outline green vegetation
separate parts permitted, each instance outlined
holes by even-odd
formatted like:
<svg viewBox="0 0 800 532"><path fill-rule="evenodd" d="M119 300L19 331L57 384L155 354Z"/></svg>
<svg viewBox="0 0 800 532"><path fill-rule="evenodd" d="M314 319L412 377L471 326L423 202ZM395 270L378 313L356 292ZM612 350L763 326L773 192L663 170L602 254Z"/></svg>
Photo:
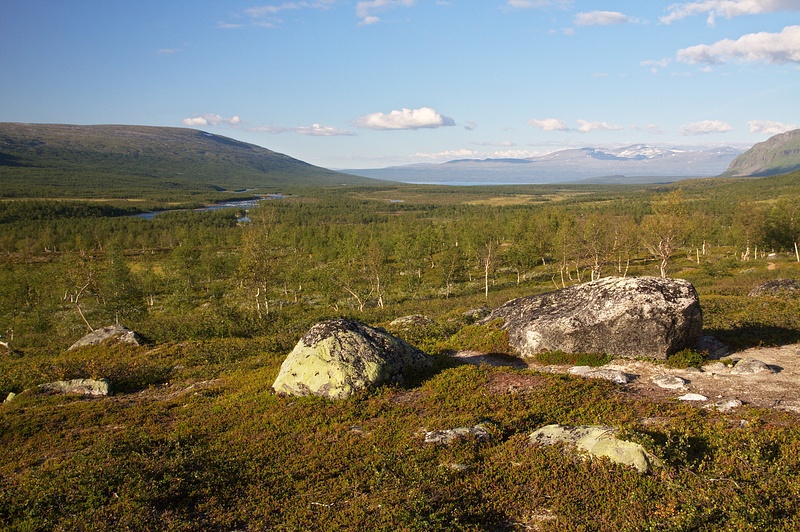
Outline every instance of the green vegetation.
<svg viewBox="0 0 800 532"><path fill-rule="evenodd" d="M0 407L0 528L7 530L528 530L794 530L800 527L800 421L797 414L743 407L728 415L682 403L649 401L610 383L555 374L458 364L447 352L464 349L509 354L508 342L498 324L475 325L472 310L608 275L668 275L692 280L701 296L706 332L737 348L800 342L800 299L746 296L756 284L779 277L800 278L793 245L798 239L800 173L755 180L701 180L668 187L510 187L460 188L408 186L294 188L285 199L263 202L242 225L238 210L170 212L148 220L129 216L131 201L0 201L0 342L0 396L18 394ZM436 356L435 367L401 387L384 386L340 402L273 396L270 387L285 356L314 322L341 315L388 328L394 318L414 314L431 318L421 326L391 331ZM527 434L550 423L612 425L659 457L665 466L646 476L602 460L586 461L561 449L529 445ZM119 320L148 338L144 346L106 345L66 350L90 329ZM108 378L115 395L96 399L45 395L37 386L55 379ZM464 440L445 446L424 443L420 432L479 424L489 427L491 441ZM542 354L543 363L594 365L603 357ZM666 261L646 245L659 230L668 230L672 247ZM703 353L688 351L673 355L668 364L696 364Z"/></svg>

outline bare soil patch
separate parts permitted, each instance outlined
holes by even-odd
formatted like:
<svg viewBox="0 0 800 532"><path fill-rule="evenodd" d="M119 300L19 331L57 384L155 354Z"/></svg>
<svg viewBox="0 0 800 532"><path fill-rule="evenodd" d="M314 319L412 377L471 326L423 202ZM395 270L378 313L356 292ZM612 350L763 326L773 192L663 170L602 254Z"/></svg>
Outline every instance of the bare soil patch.
<svg viewBox="0 0 800 532"><path fill-rule="evenodd" d="M624 388L642 397L654 400L675 400L687 394L698 394L706 397L707 401L695 401L700 406L712 405L722 399L733 398L742 401L745 405L800 413L800 344L782 346L751 348L731 355L729 359L734 362L743 359L757 359L769 366L774 372L739 375L732 373L732 367L717 361L710 361L701 368L675 369L659 363L619 358L613 360L605 367L622 371L636 377ZM452 355L457 359L476 365L504 366L550 373L567 373L570 366L547 366L503 355L483 354L472 351L463 351ZM495 392L507 392L520 391L540 384L533 376L510 374L502 378L492 379L491 386ZM687 381L682 389L664 389L654 383L652 379L665 375L675 375Z"/></svg>

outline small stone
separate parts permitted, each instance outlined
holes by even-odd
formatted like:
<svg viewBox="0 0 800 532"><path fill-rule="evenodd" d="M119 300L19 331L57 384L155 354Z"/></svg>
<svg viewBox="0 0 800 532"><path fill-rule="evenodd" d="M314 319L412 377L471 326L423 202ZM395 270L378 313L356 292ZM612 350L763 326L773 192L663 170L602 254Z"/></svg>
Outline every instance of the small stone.
<svg viewBox="0 0 800 532"><path fill-rule="evenodd" d="M569 369L567 373L587 378L605 379L621 385L627 384L633 380L632 376L621 371L609 368L596 368L589 366L574 366Z"/></svg>
<svg viewBox="0 0 800 532"><path fill-rule="evenodd" d="M736 364L731 371L731 374L738 375L743 375L756 374L765 372L770 373L774 373L774 370L762 361L755 359L741 359Z"/></svg>
<svg viewBox="0 0 800 532"><path fill-rule="evenodd" d="M9 392L4 402L6 403L11 401L17 395L13 392Z"/></svg>
<svg viewBox="0 0 800 532"><path fill-rule="evenodd" d="M707 401L708 399L707 397L699 394L693 393L688 393L678 398L679 400L686 401Z"/></svg>
<svg viewBox="0 0 800 532"><path fill-rule="evenodd" d="M712 336L703 336L698 340L697 347L697 351L704 351L708 353L708 358L717 359L727 356L729 354L729 350L728 346Z"/></svg>
<svg viewBox="0 0 800 532"><path fill-rule="evenodd" d="M710 362L712 363L705 364L702 369L704 372L713 373L727 372L730 369L724 363L720 362Z"/></svg>
<svg viewBox="0 0 800 532"><path fill-rule="evenodd" d="M734 409L742 406L744 404L741 400L734 398L723 398L712 405L719 411L724 413L729 412Z"/></svg>
<svg viewBox="0 0 800 532"><path fill-rule="evenodd" d="M653 383L661 388L666 389L683 389L687 381L680 377L672 375L660 375L652 378Z"/></svg>

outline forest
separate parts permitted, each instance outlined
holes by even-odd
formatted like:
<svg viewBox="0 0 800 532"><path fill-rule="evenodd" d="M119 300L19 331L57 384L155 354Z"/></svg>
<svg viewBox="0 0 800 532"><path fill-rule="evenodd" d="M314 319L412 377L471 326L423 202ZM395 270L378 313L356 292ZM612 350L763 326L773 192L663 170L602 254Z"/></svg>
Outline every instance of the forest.
<svg viewBox="0 0 800 532"><path fill-rule="evenodd" d="M289 187L250 210L166 210L148 220L137 215L146 210L195 206L198 197L171 191L169 201L148 190L140 199L8 198L0 203L0 398L17 394L0 408L0 527L10 530L284 530L371 527L384 530L665 529L789 530L800 523L800 426L796 414L750 409L734 419L678 404L654 404L619 393L612 385L542 374L540 390L525 396L481 392L502 369L459 366L446 357L452 348L503 349L492 330L475 330L465 311L612 275L681 277L692 281L700 294L707 331L734 348L800 343L800 302L795 298L758 301L745 296L756 284L777 277L800 278L800 172L761 179L703 179L666 185L453 187L394 185ZM291 399L273 396L268 389L283 358L309 327L321 319L344 316L386 328L397 316L428 315L432 326L396 333L439 359L435 370L405 387L385 387L336 404L313 398ZM524 432L551 421L614 423L650 446L668 465L660 475L644 477L600 463L564 462L558 453L525 447ZM442 426L486 420L494 422L492 444L463 443L447 449L422 448L413 438L419 424ZM34 390L53 379L108 378L115 392L108 400L53 397ZM66 349L89 330L120 322L146 338L146 345ZM645 428L638 420L654 416L673 419L664 429ZM470 464L464 473L438 465L454 462Z"/></svg>

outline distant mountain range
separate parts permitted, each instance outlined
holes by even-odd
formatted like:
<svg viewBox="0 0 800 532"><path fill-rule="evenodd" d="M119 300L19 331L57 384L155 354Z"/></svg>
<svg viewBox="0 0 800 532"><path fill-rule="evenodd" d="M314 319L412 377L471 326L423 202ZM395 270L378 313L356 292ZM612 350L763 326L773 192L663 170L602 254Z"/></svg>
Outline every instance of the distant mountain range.
<svg viewBox="0 0 800 532"><path fill-rule="evenodd" d="M765 141L757 144L734 160L728 169L724 172L722 176L767 176L787 173L800 169L800 129L791 131L776 135Z"/></svg>
<svg viewBox="0 0 800 532"><path fill-rule="evenodd" d="M371 183L371 179L344 174L312 165L262 147L194 129L121 125L80 125L0 123L0 175L3 181L0 196L30 196L32 190L43 196L57 197L72 194L105 194L111 197L124 197L134 191L156 192L160 190L181 190L198 193L238 189L279 188L295 185L327 185Z"/></svg>
<svg viewBox="0 0 800 532"><path fill-rule="evenodd" d="M705 177L720 175L743 150L727 147L698 151L664 149L645 144L638 144L618 149L593 148L567 149L536 157L516 159L461 159L439 164L418 164L377 169L349 169L342 172L373 178L413 183L468 184L541 184L586 182L591 183L647 183L670 182L693 177Z"/></svg>

